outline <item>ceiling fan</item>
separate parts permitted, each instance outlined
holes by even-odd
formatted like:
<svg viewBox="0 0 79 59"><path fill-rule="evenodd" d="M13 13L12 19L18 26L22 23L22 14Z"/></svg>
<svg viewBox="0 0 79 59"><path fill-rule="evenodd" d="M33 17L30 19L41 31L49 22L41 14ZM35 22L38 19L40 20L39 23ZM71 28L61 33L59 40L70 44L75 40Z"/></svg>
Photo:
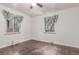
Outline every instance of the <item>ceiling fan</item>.
<svg viewBox="0 0 79 59"><path fill-rule="evenodd" d="M44 6L42 4L38 3L35 3L31 4L31 8L30 6L31 10L34 6L38 5L37 6L41 8Z"/></svg>

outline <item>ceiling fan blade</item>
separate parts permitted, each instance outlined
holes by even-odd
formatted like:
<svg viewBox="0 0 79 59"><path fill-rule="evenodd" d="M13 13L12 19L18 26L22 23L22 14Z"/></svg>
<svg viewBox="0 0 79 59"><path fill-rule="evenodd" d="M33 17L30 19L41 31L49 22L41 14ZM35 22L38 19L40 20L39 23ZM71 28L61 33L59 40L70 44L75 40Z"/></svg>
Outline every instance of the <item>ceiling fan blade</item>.
<svg viewBox="0 0 79 59"><path fill-rule="evenodd" d="M34 6L30 6L31 10L33 7Z"/></svg>
<svg viewBox="0 0 79 59"><path fill-rule="evenodd" d="M38 6L42 8L44 6L42 4L38 3L37 4Z"/></svg>

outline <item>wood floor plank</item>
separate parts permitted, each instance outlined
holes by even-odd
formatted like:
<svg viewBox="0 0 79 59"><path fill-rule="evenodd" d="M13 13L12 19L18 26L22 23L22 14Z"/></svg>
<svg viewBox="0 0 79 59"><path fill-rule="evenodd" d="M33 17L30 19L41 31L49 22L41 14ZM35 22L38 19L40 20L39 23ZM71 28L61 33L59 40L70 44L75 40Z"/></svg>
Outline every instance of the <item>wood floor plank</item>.
<svg viewBox="0 0 79 59"><path fill-rule="evenodd" d="M0 55L17 55L15 54L20 55L43 55L47 54L48 55L52 54L53 55L79 55L79 48L70 47L68 46L60 45L52 43L45 42L41 41L31 40L24 42L10 46L0 49Z"/></svg>

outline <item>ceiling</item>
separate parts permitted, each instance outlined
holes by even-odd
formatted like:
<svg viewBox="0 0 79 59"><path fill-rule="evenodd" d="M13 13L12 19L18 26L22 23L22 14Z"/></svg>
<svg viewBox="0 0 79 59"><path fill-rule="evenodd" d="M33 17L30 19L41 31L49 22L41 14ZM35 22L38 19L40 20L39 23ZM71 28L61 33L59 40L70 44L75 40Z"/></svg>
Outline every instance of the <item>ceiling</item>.
<svg viewBox="0 0 79 59"><path fill-rule="evenodd" d="M37 16L42 15L48 13L54 12L66 9L79 6L79 3L39 3L43 5L43 8L41 8L38 6L37 5L32 8L33 9L30 8L31 4L32 3L0 3L0 4L13 9L17 10L21 12L29 15L30 16Z"/></svg>

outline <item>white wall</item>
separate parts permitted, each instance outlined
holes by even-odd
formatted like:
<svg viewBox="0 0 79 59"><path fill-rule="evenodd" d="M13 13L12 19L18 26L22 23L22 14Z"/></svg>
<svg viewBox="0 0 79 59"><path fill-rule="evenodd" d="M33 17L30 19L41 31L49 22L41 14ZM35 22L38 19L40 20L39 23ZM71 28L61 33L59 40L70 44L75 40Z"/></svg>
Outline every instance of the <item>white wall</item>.
<svg viewBox="0 0 79 59"><path fill-rule="evenodd" d="M32 35L33 33L32 37L33 39L45 41L49 42L53 42L58 44L62 44L75 47L79 47L79 7L75 7L75 8L68 9L61 11L53 13L46 15L40 16L33 18ZM55 26L55 30L56 34L50 34L44 33L44 19L43 18L47 16L51 16L55 14L58 14L59 16L58 20Z"/></svg>
<svg viewBox="0 0 79 59"><path fill-rule="evenodd" d="M5 47L11 45L11 42L14 41L14 44L25 41L31 39L30 34L30 17L27 15L21 13L8 8L0 5L0 48ZM4 9L11 12L12 13L17 14L23 16L24 16L24 18L21 25L21 31L20 29L21 34L17 34L13 35L15 34L11 35L5 35L6 33L6 20L5 20L3 15L1 11L3 10Z"/></svg>

